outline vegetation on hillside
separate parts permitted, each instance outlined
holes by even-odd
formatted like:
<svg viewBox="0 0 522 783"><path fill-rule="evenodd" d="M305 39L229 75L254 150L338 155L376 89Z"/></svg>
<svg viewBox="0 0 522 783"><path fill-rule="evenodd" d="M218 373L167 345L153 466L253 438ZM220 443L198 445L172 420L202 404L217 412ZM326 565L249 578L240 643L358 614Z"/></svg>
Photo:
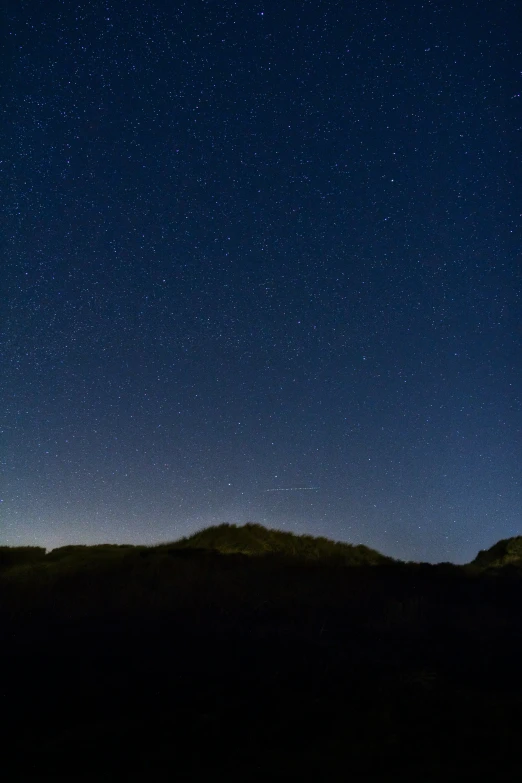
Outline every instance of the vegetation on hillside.
<svg viewBox="0 0 522 783"><path fill-rule="evenodd" d="M18 547L0 546L0 570L10 568L14 566L30 564L43 560L46 555L46 550L41 547L30 547L32 546Z"/></svg>
<svg viewBox="0 0 522 783"><path fill-rule="evenodd" d="M10 721L4 735L3 780L96 778L101 774L112 779L163 777L174 769L180 779L268 780L276 769L290 778L337 779L348 770L351 780L442 780L455 775L481 778L486 768L497 774L499 759L507 758L519 741L522 579L520 570L395 562L369 549L248 525L219 525L174 543L149 547L120 545L66 546L52 551L2 548L0 556L0 665L9 675L3 681L3 708Z"/></svg>
<svg viewBox="0 0 522 783"><path fill-rule="evenodd" d="M522 566L522 535L499 541L487 550L481 550L471 564L481 568L495 568L507 566Z"/></svg>
<svg viewBox="0 0 522 783"><path fill-rule="evenodd" d="M224 554L239 553L250 555L278 554L293 558L302 558L316 560L332 558L347 565L375 565L393 562L391 558L385 556L363 545L354 545L333 541L326 538L307 535L299 535L289 532L267 528L259 524L248 523L239 527L233 524L223 524L207 528L177 542L169 547L213 550Z"/></svg>
<svg viewBox="0 0 522 783"><path fill-rule="evenodd" d="M224 525L209 528L177 542L148 547L124 545L70 546L61 547L31 561L17 563L2 572L0 587L3 591L0 620L26 616L29 612L50 619L97 617L111 613L127 617L136 614L197 610L201 616L217 607L225 614L252 600L290 611L300 603L328 601L339 604L345 591L336 581L352 566L357 569L397 567L396 562L365 546L353 546L310 536L299 536L253 524L242 526Z"/></svg>

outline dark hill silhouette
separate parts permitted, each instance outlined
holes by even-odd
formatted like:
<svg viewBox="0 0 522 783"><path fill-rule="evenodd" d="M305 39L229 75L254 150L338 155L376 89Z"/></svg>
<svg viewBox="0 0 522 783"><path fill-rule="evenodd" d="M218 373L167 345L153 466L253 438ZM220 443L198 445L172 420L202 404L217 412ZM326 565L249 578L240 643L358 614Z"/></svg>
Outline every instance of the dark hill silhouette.
<svg viewBox="0 0 522 783"><path fill-rule="evenodd" d="M149 546L109 545L60 547L46 554L42 548L0 547L0 658L3 713L9 716L3 733L2 780L87 780L111 778L201 780L217 776L227 780L267 781L277 772L291 779L428 781L497 777L503 760L518 762L522 689L520 684L522 569L505 567L518 562L522 538L499 542L469 565L400 563L371 549L247 524L213 526L177 542Z"/></svg>
<svg viewBox="0 0 522 783"><path fill-rule="evenodd" d="M44 559L46 555L46 550L41 547L33 547L29 546L23 547L16 547L0 546L0 570L7 569L15 566L31 564Z"/></svg>
<svg viewBox="0 0 522 783"><path fill-rule="evenodd" d="M47 552L43 547L31 546L12 547L0 545L0 573L15 569L30 576L37 565L45 565L47 569L63 571L79 568L116 565L137 557L158 559L166 555L189 559L222 555L251 557L272 556L285 560L308 561L319 563L356 566L398 565L402 563L362 544L355 545L326 538L268 528L256 523L248 523L242 526L226 523L206 528L180 540L151 546L123 544L66 545ZM513 569L522 568L522 535L498 541L490 549L480 551L467 567L483 570ZM451 564L444 564L450 568L460 568Z"/></svg>
<svg viewBox="0 0 522 783"><path fill-rule="evenodd" d="M122 544L98 544L96 545L68 545L51 550L46 556L46 562L56 562L65 560L76 561L85 560L91 558L111 558L120 556L124 554L138 550L142 548L138 546Z"/></svg>
<svg viewBox="0 0 522 783"><path fill-rule="evenodd" d="M396 561L366 546L332 541L324 537L316 537L309 535L297 535L290 532L267 528L259 524L248 523L243 526L225 524L209 527L181 540L150 546L118 544L68 545L56 548L48 552L43 547L0 547L0 571L7 571L13 568L30 578L42 573L41 568L35 572L35 566L45 566L47 575L101 567L119 567L130 560L145 559L160 562L166 556L190 559L214 556L276 557L288 560L322 562L350 566L370 566L392 564Z"/></svg>
<svg viewBox="0 0 522 783"><path fill-rule="evenodd" d="M487 550L481 550L471 564L481 568L495 568L507 566L518 566L522 567L522 535L499 541Z"/></svg>
<svg viewBox="0 0 522 783"><path fill-rule="evenodd" d="M333 541L326 538L307 535L299 535L289 532L267 528L257 523L249 523L239 527L233 524L223 524L207 528L173 544L162 545L158 548L169 548L199 550L212 550L224 554L266 555L276 554L309 560L334 559L348 565L376 565L393 563L393 559L363 545L355 545Z"/></svg>

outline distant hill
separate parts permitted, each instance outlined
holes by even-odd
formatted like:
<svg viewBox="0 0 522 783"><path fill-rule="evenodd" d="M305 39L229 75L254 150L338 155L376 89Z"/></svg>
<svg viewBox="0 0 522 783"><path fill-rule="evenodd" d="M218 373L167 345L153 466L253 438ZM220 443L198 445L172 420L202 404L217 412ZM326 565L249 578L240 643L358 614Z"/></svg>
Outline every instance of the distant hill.
<svg viewBox="0 0 522 783"><path fill-rule="evenodd" d="M322 561L350 566L392 564L396 561L366 546L337 542L321 537L301 535L279 530L269 529L259 524L249 523L243 526L224 524L207 528L181 540L151 546L115 544L81 545L67 545L48 551L40 547L0 547L0 573L21 566L25 571L39 565L49 569L61 571L97 567L114 567L130 559L141 558L154 559L178 555L191 559L203 556L235 555L250 556L274 555L292 560Z"/></svg>
<svg viewBox="0 0 522 783"><path fill-rule="evenodd" d="M46 555L46 548L29 546L21 547L0 546L0 570L10 568L14 566L22 565L33 564L44 559Z"/></svg>
<svg viewBox="0 0 522 783"><path fill-rule="evenodd" d="M292 560L322 561L350 566L382 565L400 562L366 546L334 541L323 537L295 534L291 532L268 528L256 523L248 523L242 526L226 523L206 528L180 540L154 545L99 544L95 545L67 545L48 551L41 547L20 547L0 546L0 573L4 573L13 568L32 569L37 566L72 568L104 564L108 566L138 557L169 557L177 555L192 559L204 555L233 555L252 556L273 555ZM507 566L522 569L522 535L498 541L487 550L481 550L468 566L483 569L493 569Z"/></svg>
<svg viewBox="0 0 522 783"><path fill-rule="evenodd" d="M46 558L46 562L55 562L67 560L78 562L88 559L95 558L99 560L106 559L110 559L143 549L146 547L123 544L96 544L94 545L68 545L56 548L47 553Z"/></svg>
<svg viewBox="0 0 522 783"><path fill-rule="evenodd" d="M354 545L333 541L326 538L307 535L297 535L293 533L279 530L269 529L259 524L248 523L240 527L233 524L223 524L207 528L177 542L167 545L170 549L209 550L216 551L222 554L235 554L256 555L277 554L289 557L302 558L309 560L332 559L343 562L347 565L376 565L396 562L392 559L364 545Z"/></svg>
<svg viewBox="0 0 522 783"><path fill-rule="evenodd" d="M471 564L483 568L494 568L509 565L522 566L522 536L519 536L499 541L490 548L486 550L481 550Z"/></svg>

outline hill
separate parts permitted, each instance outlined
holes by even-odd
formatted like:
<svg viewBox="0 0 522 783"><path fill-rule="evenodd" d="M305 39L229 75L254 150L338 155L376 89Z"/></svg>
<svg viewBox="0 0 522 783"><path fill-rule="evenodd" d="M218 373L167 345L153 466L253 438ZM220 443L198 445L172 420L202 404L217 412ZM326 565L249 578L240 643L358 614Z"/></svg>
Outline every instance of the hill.
<svg viewBox="0 0 522 783"><path fill-rule="evenodd" d="M0 547L0 571L23 567L24 571L34 570L35 565L45 566L49 569L82 568L89 566L117 564L136 556L156 559L165 556L181 555L194 558L205 555L277 556L284 559L334 562L339 565L362 566L390 564L396 561L364 545L354 545L308 535L299 535L289 532L267 528L259 524L248 523L243 526L232 524L223 524L206 528L180 540L151 546L118 544L68 545L56 548L48 552L43 547Z"/></svg>
<svg viewBox="0 0 522 783"><path fill-rule="evenodd" d="M31 564L44 559L46 555L46 550L42 547L33 547L29 546L21 547L16 547L0 546L0 570L7 569L15 566Z"/></svg>
<svg viewBox="0 0 522 783"><path fill-rule="evenodd" d="M197 607L202 619L209 606L228 606L242 604L245 593L262 594L278 601L282 593L281 586L291 578L297 580L292 591L297 600L308 594L312 579L319 580L327 592L339 572L346 574L351 571L378 570L375 566L398 568L397 562L363 545L355 546L306 535L301 536L252 524L241 526L223 524L205 529L176 542L145 546L107 544L63 546L47 552L38 548L0 548L0 623L21 622L28 614L45 618L45 622L83 621L87 617L124 616L165 613Z"/></svg>
<svg viewBox="0 0 522 783"><path fill-rule="evenodd" d="M495 568L399 563L371 549L247 524L214 526L176 542L151 546L109 545L60 547L48 553L39 548L0 548L0 667L10 675L2 681L2 706L9 719L3 734L2 780L96 780L101 768L108 779L161 779L176 770L178 779L270 780L275 768L289 778L336 780L347 774L355 781L391 779L433 781L499 776L502 759L518 761L521 690L520 686L522 569L503 569L514 578L500 579ZM499 543L475 559L480 565L516 563L522 538Z"/></svg>
<svg viewBox="0 0 522 783"><path fill-rule="evenodd" d="M21 568L25 571L33 570L36 565L54 566L74 568L104 563L114 565L128 559L173 556L177 555L192 558L214 555L275 556L279 559L351 566L367 566L400 564L400 562L364 545L355 545L320 537L268 528L256 523L248 523L242 526L225 523L209 527L176 541L152 545L108 544L86 545L67 545L47 551L42 547L30 546L20 547L0 546L0 572ZM481 550L466 568L493 569L522 566L522 535L501 540L486 550Z"/></svg>
<svg viewBox="0 0 522 783"><path fill-rule="evenodd" d="M233 524L223 524L207 528L179 541L174 544L159 546L180 549L205 550L217 551L222 554L242 554L254 556L259 555L277 554L293 558L303 558L309 560L334 559L348 565L376 565L394 562L393 559L363 545L355 545L333 541L326 538L307 535L297 535L293 533L279 530L269 529L259 524L248 523L240 527Z"/></svg>
<svg viewBox="0 0 522 783"><path fill-rule="evenodd" d="M499 541L487 550L481 550L471 564L481 568L496 568L506 566L522 566L522 535Z"/></svg>

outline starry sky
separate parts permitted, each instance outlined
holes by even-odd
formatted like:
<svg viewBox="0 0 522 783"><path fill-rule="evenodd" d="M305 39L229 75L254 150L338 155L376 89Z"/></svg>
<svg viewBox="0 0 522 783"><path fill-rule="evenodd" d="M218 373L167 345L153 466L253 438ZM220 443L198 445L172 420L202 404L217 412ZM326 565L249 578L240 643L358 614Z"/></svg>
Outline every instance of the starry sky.
<svg viewBox="0 0 522 783"><path fill-rule="evenodd" d="M117 542L146 543L174 540L211 524L246 521L368 545L392 556L412 560L466 562L501 538L521 534L521 354L520 350L521 66L517 0L396 2L334 0L253 2L226 0L45 0L9 0L4 6L3 151L4 187L2 333L2 469L0 541L11 545Z"/></svg>

